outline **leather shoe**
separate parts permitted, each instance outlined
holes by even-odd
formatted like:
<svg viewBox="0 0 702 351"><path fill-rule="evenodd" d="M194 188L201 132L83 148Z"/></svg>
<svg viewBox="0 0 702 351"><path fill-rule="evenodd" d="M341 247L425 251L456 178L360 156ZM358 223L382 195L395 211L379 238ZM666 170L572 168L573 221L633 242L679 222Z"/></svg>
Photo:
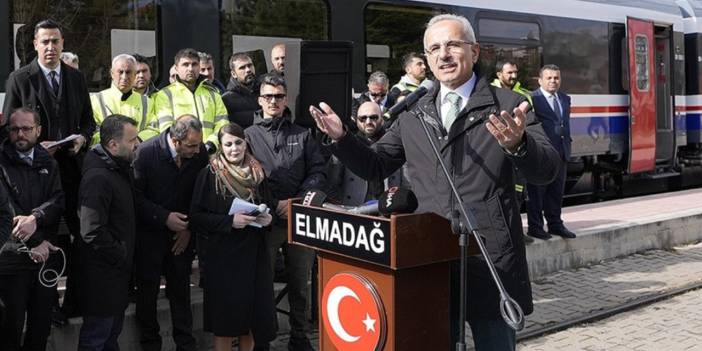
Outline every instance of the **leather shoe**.
<svg viewBox="0 0 702 351"><path fill-rule="evenodd" d="M552 236L546 232L542 229L530 229L526 234L532 237L544 240L549 240Z"/></svg>
<svg viewBox="0 0 702 351"><path fill-rule="evenodd" d="M553 235L557 235L562 237L566 239L571 239L576 238L576 234L571 231L564 227L565 228L554 229L556 230L550 230L549 233Z"/></svg>

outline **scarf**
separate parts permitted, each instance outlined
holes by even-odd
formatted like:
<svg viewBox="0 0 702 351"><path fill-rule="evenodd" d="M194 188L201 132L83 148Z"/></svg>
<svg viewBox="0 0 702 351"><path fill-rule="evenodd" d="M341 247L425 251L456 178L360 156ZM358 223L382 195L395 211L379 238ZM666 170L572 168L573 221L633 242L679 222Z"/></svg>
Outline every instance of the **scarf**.
<svg viewBox="0 0 702 351"><path fill-rule="evenodd" d="M241 166L234 165L227 161L223 153L220 150L210 162L211 167L215 175L216 180L215 185L217 194L224 197L231 196L235 196L246 201L252 201L256 196L256 190L258 186L265 177L263 169L259 162L255 159L247 152L244 158Z"/></svg>

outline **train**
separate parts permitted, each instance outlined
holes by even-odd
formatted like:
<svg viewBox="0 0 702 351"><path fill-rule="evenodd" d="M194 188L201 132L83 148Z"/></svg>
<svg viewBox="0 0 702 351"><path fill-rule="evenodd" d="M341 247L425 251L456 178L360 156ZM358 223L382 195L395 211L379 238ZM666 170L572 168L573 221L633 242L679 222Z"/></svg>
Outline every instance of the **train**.
<svg viewBox="0 0 702 351"><path fill-rule="evenodd" d="M226 82L229 76L228 58L233 52L250 51L259 74L270 70L270 47L279 42L323 41L351 43L347 82L355 92L364 91L368 74L377 70L385 71L394 83L402 74L401 57L408 52L423 52L422 37L427 20L438 13L453 13L465 16L473 25L481 50L479 68L481 74L494 75L496 60L508 59L519 64L519 81L528 88L537 89L538 69L545 64L558 64L563 77L562 90L572 97L571 124L572 156L568 164L567 195L597 199L656 189L665 191L702 184L702 75L702 1L696 0L464 0L421 1L365 0L5 0L0 4L0 48L0 81L5 81L9 72L33 60L32 32L34 23L45 18L55 19L64 26L65 50L77 53L81 59L80 67L92 92L109 86L110 57L123 52L138 53L151 59L155 82L165 84L175 52L188 46L214 55L219 79ZM0 87L0 101L4 96L4 87Z"/></svg>

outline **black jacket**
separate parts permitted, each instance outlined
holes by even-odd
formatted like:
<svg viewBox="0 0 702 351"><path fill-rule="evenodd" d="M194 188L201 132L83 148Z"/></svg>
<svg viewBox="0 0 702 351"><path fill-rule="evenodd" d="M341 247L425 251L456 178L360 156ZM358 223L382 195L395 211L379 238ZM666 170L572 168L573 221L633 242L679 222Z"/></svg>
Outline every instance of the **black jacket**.
<svg viewBox="0 0 702 351"><path fill-rule="evenodd" d="M61 186L59 172L57 163L45 149L38 145L34 149L33 161L31 166L20 159L15 148L8 140L4 144L3 149L0 153L0 181L4 191L8 194L14 216L34 214L37 219L37 230L26 243L28 247L33 248L45 240L56 245L56 235L60 218L64 210L64 193ZM32 261L26 253L19 254L8 246L8 250L4 250L0 256L0 273L16 272L20 270L28 270L37 269L42 265Z"/></svg>
<svg viewBox="0 0 702 351"><path fill-rule="evenodd" d="M254 113L261 108L258 103L259 87L255 81L251 88L241 84L235 79L231 78L228 84L227 91L221 96L227 110L229 117L229 121L236 123L243 128L251 126L254 122Z"/></svg>
<svg viewBox="0 0 702 351"><path fill-rule="evenodd" d="M79 200L81 236L77 245L83 260L81 278L85 284L80 284L80 308L84 315L95 316L112 316L123 313L128 303L128 290L134 251L136 223L135 199L131 168L127 162L114 158L103 149L100 144L87 153L84 163L82 180L80 185Z"/></svg>
<svg viewBox="0 0 702 351"><path fill-rule="evenodd" d="M85 79L81 72L61 62L61 71L59 97L59 106L54 106L48 83L36 59L29 64L11 73L6 81L6 92L3 109L4 118L1 125L6 125L11 112L18 107L28 107L38 112L41 118L42 131L39 141L50 140L57 140L59 127L62 139L72 134L82 134L89 143L96 129L96 124L93 118L92 109Z"/></svg>
<svg viewBox="0 0 702 351"><path fill-rule="evenodd" d="M189 213L195 181L201 169L208 165L208 156L204 145L201 145L200 152L191 158L183 160L180 170L176 165L171 155L167 139L170 131L170 127L157 137L148 140L139 146L134 164L134 177L137 194L139 229L142 235L153 235L161 233L165 243L171 242L172 233L166 226L166 219L171 212Z"/></svg>
<svg viewBox="0 0 702 351"><path fill-rule="evenodd" d="M528 124L525 135L526 153L522 158L508 156L484 125L489 115L502 110L510 111L525 99L521 96L508 90L491 87L485 79L479 78L466 107L461 112L448 133L441 122L435 101L439 92L440 84L419 100L411 110L402 114L382 138L372 146L372 151L349 132L339 142L331 144L332 152L355 173L366 179L389 176L397 167L397 161L406 160L412 187L419 200L418 212L434 212L447 218L456 208L450 189L427 140L419 118L426 121L465 205L474 215L490 256L495 265L506 288L527 314L533 311L532 299L520 215L516 203L513 166L517 166L532 184L546 184L554 178L560 163L558 155L547 140L541 127L531 111L528 115ZM469 264L469 277L468 317L499 318L499 293L481 256L471 256Z"/></svg>
<svg viewBox="0 0 702 351"><path fill-rule="evenodd" d="M310 189L322 189L325 183L326 162L321 153L317 142L309 130L292 123L290 114L287 109L284 115L278 118L264 119L260 110L255 114L254 125L245 130L246 138L253 155L262 165L266 173L272 194L278 199L286 199L302 195Z"/></svg>

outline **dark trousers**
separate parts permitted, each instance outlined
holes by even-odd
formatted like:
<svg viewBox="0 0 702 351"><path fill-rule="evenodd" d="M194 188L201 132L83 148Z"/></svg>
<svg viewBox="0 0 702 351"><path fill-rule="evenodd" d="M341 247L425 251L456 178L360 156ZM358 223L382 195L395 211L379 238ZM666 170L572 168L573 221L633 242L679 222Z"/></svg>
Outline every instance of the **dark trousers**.
<svg viewBox="0 0 702 351"><path fill-rule="evenodd" d="M272 231L267 234L267 244L271 261L271 267L275 272L275 260L277 252L281 247L285 247L285 274L288 291L288 298L290 306L290 314L291 338L307 338L306 333L309 330L307 318L308 300L309 294L308 283L315 254L314 250L294 245L287 245L287 227L282 227L274 226Z"/></svg>
<svg viewBox="0 0 702 351"><path fill-rule="evenodd" d="M166 296L169 301L172 326L172 335L178 351L193 351L197 349L196 341L192 334L193 319L191 307L190 284L191 267L193 258L192 242L196 239L192 236L190 247L176 257L170 251L170 246L166 255L161 255L155 250L149 250L149 245L140 245L138 250L136 279L137 287L136 317L140 332L140 343L144 351L160 351L162 343L157 315L157 302L160 285L160 275L164 274L166 281Z"/></svg>
<svg viewBox="0 0 702 351"><path fill-rule="evenodd" d="M79 289L78 284L81 280L78 274L80 270L81 261L77 249L70 239L80 237L80 221L77 214L79 185L80 185L80 168L76 168L71 166L61 166L61 163L69 164L69 160L61 160L61 157L57 156L60 166L62 185L65 195L65 208L63 216L69 233L65 235L59 235L57 244L64 252L66 256L66 270L64 274L66 277L66 288L64 292L64 298L62 307L66 315L71 316L79 314L78 307L78 293ZM56 294L56 305L58 308L58 294Z"/></svg>
<svg viewBox="0 0 702 351"><path fill-rule="evenodd" d="M45 351L51 325L51 309L56 288L48 288L41 285L38 281L37 270L32 270L9 275L0 275L0 299L5 305L5 310L0 321L0 350L6 351L25 350ZM26 331L23 344L22 335L26 319Z"/></svg>
<svg viewBox="0 0 702 351"><path fill-rule="evenodd" d="M514 351L516 348L516 332L511 328L498 316L497 319L479 318L468 318L467 322L470 326L476 351ZM460 261L455 261L451 263L451 283L450 306L450 351L456 350L455 346L459 339L461 329L466 327L460 325L459 317L460 285Z"/></svg>
<svg viewBox="0 0 702 351"><path fill-rule="evenodd" d="M566 164L564 161L555 180L547 185L541 186L539 185L527 184L528 197L527 210L528 226L530 230L539 229L543 229L544 223L543 219L545 216L549 231L563 228L563 222L561 218L561 212L566 176Z"/></svg>
<svg viewBox="0 0 702 351"><path fill-rule="evenodd" d="M108 317L83 316L83 325L81 326L79 338L78 351L119 351L118 338L122 330L124 315L123 313L119 315Z"/></svg>

